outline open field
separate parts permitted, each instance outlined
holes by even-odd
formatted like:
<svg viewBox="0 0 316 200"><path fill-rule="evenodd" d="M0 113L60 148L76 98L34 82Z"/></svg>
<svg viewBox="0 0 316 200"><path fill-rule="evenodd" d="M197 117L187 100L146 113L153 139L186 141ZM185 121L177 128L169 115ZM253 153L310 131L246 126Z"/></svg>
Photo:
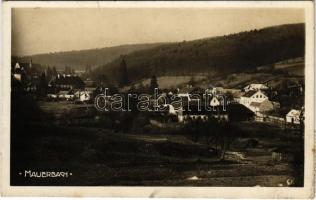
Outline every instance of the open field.
<svg viewBox="0 0 316 200"><path fill-rule="evenodd" d="M161 76L157 78L157 80L159 84L159 88L163 89L168 88L174 88L186 86L188 83L192 78L196 81L198 82L202 80L204 80L208 77L201 75L196 75L192 76ZM138 84L142 84L145 86L149 86L150 84L151 79L145 79L136 83L136 86L140 85Z"/></svg>
<svg viewBox="0 0 316 200"><path fill-rule="evenodd" d="M276 64L275 67L275 69L282 69L287 71L290 75L294 75L303 76L305 75L305 64L302 60L301 62L291 63Z"/></svg>
<svg viewBox="0 0 316 200"><path fill-rule="evenodd" d="M236 73L225 76L217 76L211 77L199 75L200 76L163 76L157 78L160 89L169 88L185 88L193 77L197 85L202 88L209 88L210 85L214 86L218 86L226 88L236 88L241 89L247 85L253 83L264 83L269 81L269 86L276 88L280 87L283 83L288 81L296 83L299 81L303 80L304 74L304 69L302 66L303 64L292 66L287 66L281 69L288 71L288 75L276 74L271 73L267 72L245 73ZM138 87L140 83L146 86L150 86L150 79L145 79L147 80L142 80L135 83L135 86ZM125 91L130 87L126 87Z"/></svg>

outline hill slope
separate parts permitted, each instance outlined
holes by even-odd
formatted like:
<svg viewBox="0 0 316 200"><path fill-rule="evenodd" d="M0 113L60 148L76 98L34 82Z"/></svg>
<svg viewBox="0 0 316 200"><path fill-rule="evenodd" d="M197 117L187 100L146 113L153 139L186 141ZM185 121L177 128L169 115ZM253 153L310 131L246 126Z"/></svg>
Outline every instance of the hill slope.
<svg viewBox="0 0 316 200"><path fill-rule="evenodd" d="M162 43L157 43L155 44L143 44L125 45L95 49L91 49L75 51L60 52L54 53L40 54L18 58L20 62L28 62L32 59L33 63L37 63L43 65L56 66L58 70L64 69L65 66L69 66L75 69L85 69L86 66L94 67L103 65L117 58L121 55L127 54L135 51L142 50L154 47Z"/></svg>
<svg viewBox="0 0 316 200"><path fill-rule="evenodd" d="M191 41L184 41L180 43L170 43L128 54L125 58L128 70L129 80L134 81L151 77L154 73L158 76L179 75L193 75L202 74L211 76L242 72L248 72L256 69L257 66L265 65L295 57L303 57L305 46L305 24L288 24L285 25L270 27L258 30L254 30L230 35ZM118 68L121 62L120 58L103 66L96 69L93 73L94 77L103 74L114 81L118 80L120 76Z"/></svg>

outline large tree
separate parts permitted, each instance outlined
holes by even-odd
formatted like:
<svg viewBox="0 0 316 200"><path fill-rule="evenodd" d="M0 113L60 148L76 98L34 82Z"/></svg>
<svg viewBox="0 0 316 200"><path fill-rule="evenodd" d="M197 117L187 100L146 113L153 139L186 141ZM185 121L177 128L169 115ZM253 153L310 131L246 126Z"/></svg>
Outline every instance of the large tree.
<svg viewBox="0 0 316 200"><path fill-rule="evenodd" d="M52 71L53 76L55 77L59 74L58 73L55 66L53 66Z"/></svg>
<svg viewBox="0 0 316 200"><path fill-rule="evenodd" d="M194 76L191 76L191 78L188 83L188 84L193 87L197 84L196 83Z"/></svg>
<svg viewBox="0 0 316 200"><path fill-rule="evenodd" d="M120 65L120 76L119 85L120 87L125 86L129 84L128 73L127 66L126 62L124 58L123 57Z"/></svg>
<svg viewBox="0 0 316 200"><path fill-rule="evenodd" d="M150 93L153 93L155 88L158 88L159 87L158 84L157 78L154 74L153 76L150 83L150 88L149 86Z"/></svg>
<svg viewBox="0 0 316 200"><path fill-rule="evenodd" d="M47 70L47 74L46 72L47 76L47 79L48 81L51 80L52 76L53 78L53 71L48 65Z"/></svg>
<svg viewBox="0 0 316 200"><path fill-rule="evenodd" d="M48 85L46 76L45 72L42 72L40 79L39 85L39 89L38 91L40 96L46 96L47 90Z"/></svg>
<svg viewBox="0 0 316 200"><path fill-rule="evenodd" d="M100 74L98 77L98 85L102 87L108 86L109 85L109 81L106 75L104 74Z"/></svg>

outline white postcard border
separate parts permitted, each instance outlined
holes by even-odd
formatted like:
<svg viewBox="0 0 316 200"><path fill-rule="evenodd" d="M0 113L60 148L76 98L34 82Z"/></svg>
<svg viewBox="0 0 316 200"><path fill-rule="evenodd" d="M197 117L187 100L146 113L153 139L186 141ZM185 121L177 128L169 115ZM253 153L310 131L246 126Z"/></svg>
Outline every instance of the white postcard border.
<svg viewBox="0 0 316 200"><path fill-rule="evenodd" d="M2 25L3 40L1 66L1 119L1 136L0 140L1 146L0 163L1 171L0 178L1 194L5 196L63 196L82 197L86 196L129 197L194 197L235 198L311 198L314 194L314 104L314 35L313 2L276 1L246 2L174 2L52 2L3 2ZM44 186L10 186L10 85L11 35L11 8L16 7L68 7L79 8L84 7L88 8L93 7L156 7L204 7L231 7L235 8L248 7L270 7L305 8L306 28L305 87L305 159L304 187L300 188L268 187L110 187L104 186L100 187Z"/></svg>

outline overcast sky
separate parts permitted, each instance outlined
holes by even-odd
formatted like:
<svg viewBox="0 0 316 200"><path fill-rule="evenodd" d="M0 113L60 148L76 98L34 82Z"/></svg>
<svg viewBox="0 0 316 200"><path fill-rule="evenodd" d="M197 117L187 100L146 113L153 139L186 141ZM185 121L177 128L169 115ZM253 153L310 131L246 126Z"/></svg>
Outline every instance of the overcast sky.
<svg viewBox="0 0 316 200"><path fill-rule="evenodd" d="M300 9L234 9L206 8L202 9L196 8L122 8L88 8L84 9L64 8L18 8L13 10L12 15L12 55L29 55L41 53L98 48L127 44L143 43L166 42L190 40L221 35L281 24L304 22L304 11Z"/></svg>

